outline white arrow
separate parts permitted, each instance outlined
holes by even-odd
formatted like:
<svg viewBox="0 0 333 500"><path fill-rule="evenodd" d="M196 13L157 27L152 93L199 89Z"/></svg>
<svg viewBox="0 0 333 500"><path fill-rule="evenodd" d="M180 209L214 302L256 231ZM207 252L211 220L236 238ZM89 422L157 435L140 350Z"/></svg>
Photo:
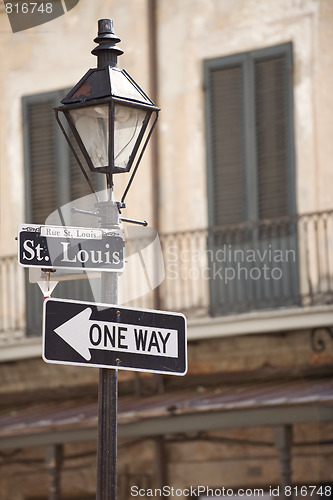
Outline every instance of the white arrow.
<svg viewBox="0 0 333 500"><path fill-rule="evenodd" d="M90 345L88 341L84 343L85 337L79 334L86 330L89 324L89 320L92 312L92 308L87 308L72 318L56 329L54 330L60 337L83 357L88 361L91 359L91 354L89 349Z"/></svg>
<svg viewBox="0 0 333 500"><path fill-rule="evenodd" d="M84 358L88 361L91 359L91 349L114 351L172 357L177 359L178 355L178 331L173 329L159 328L114 322L91 320L92 309L88 307L54 330L61 338Z"/></svg>

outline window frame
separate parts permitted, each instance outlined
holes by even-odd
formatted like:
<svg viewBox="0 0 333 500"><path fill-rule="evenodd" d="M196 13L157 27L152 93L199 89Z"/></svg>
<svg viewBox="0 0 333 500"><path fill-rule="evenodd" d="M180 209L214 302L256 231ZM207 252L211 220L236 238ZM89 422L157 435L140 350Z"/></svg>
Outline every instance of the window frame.
<svg viewBox="0 0 333 500"><path fill-rule="evenodd" d="M242 161L245 197L245 217L244 222L250 220L258 220L258 203L257 172L258 168L256 148L255 95L254 64L259 61L280 56L285 57L286 71L287 78L286 85L286 121L288 145L287 154L287 180L288 214L293 215L297 213L295 171L294 119L293 83L292 79L293 71L293 50L292 41L283 44L205 60L204 65L204 98L205 112L207 180L208 218L209 227L214 226L215 215L214 210L214 172L213 149L213 125L211 105L211 95L212 89L210 77L213 70L230 68L237 66L241 67L242 79L243 119L242 121L243 147Z"/></svg>

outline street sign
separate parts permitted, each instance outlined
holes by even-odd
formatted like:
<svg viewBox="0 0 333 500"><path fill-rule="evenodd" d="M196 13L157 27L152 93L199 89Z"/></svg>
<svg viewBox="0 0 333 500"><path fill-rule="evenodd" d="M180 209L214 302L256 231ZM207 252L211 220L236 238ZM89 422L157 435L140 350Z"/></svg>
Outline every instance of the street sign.
<svg viewBox="0 0 333 500"><path fill-rule="evenodd" d="M23 225L19 226L18 240L19 242L18 255L19 264L25 267L38 267L42 269L55 269L59 268L71 270L78 270L91 271L95 270L121 272L124 266L124 233L118 229L102 229L62 226Z"/></svg>
<svg viewBox="0 0 333 500"><path fill-rule="evenodd" d="M44 301L43 327L43 360L49 363L72 365L86 365L103 368L107 367L146 372L153 372L178 375L185 375L187 370L186 327L186 319L184 315L170 312L119 307L115 305L102 304L51 298Z"/></svg>

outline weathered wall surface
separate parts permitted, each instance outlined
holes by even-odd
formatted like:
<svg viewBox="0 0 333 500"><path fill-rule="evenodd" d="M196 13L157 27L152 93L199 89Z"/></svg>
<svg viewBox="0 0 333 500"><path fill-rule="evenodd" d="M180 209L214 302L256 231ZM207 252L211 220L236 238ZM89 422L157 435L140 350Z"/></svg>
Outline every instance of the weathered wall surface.
<svg viewBox="0 0 333 500"><path fill-rule="evenodd" d="M297 200L299 212L331 208L332 199L329 187L332 176L330 161L333 152L330 129L333 106L330 96L333 81L332 58L332 40L333 6L330 0L261 1L247 0L228 2L224 0L183 0L181 6L174 0L158 0L157 7L159 105L162 109L159 125L161 173L160 186L161 228L165 231L205 226L207 222L205 138L203 99L203 60L292 41L294 50L294 85L295 136L297 171ZM98 17L114 17L115 31L122 39L121 47L126 51L119 61L149 94L147 31L147 2L143 0L109 1L111 2L81 0L76 8L53 22L12 35L6 13L0 13L0 27L2 74L0 79L1 99L1 225L0 254L16 253L14 238L17 224L24 220L24 198L21 99L23 95L70 87L75 84L88 68L95 66L95 58L90 53L96 33ZM149 152L138 174L127 211L133 216L152 220ZM117 176L117 185L123 187L124 177Z"/></svg>
<svg viewBox="0 0 333 500"><path fill-rule="evenodd" d="M321 351L314 351L311 342L311 331L284 332L279 334L238 336L218 339L206 339L188 343L188 375L202 375L224 373L236 374L242 372L255 373L262 369L280 370L290 370L299 375L304 371L331 365L333 361L333 343L328 333L324 330L318 330L317 342L320 337L326 347ZM45 363L42 359L32 359L28 360L0 363L0 397L4 398L11 394L26 392L32 394L36 391L47 396L47 391L64 391L77 389L78 393L84 387L91 387L90 395L94 393L94 389L98 381L98 369ZM120 370L119 375L120 382L130 388L135 376L132 372ZM166 387L170 386L181 385L183 378L165 377ZM151 378L150 374L139 374L144 379Z"/></svg>
<svg viewBox="0 0 333 500"><path fill-rule="evenodd" d="M204 118L203 60L292 41L294 50L294 107L298 212L332 208L333 152L332 130L333 102L331 95L333 84L333 2L328 0L182 0L156 0L159 95L158 104L162 109L159 125L161 231L172 231L207 226L205 125ZM15 237L18 223L24 222L24 194L21 96L74 86L88 68L96 66L96 59L90 54L99 18L112 17L115 21L115 31L122 40L120 46L126 52L118 61L149 94L147 0L81 0L70 13L47 24L13 35L6 14L0 13L0 58L2 66L0 84L0 256L16 253ZM198 436L187 442L167 442L166 449L170 485L181 488L202 484L213 487L269 486L280 482L277 452L273 445L273 429L265 427L211 433L212 442L198 440ZM333 362L333 347L330 337L324 337L326 349L320 352L312 350L310 331L295 331L276 334L243 336L194 342L189 344L189 376L253 374L263 370L294 372L325 367ZM82 396L85 389L93 396L97 388L98 373L97 369L46 365L39 358L0 364L0 400L3 406L34 402L52 392L55 398L76 394ZM328 481L333 463L332 424L313 424L296 425L292 461L294 481L298 483ZM0 455L0 500L26 500L20 485L22 480L31 497L44 495L49 485L44 463L45 448L17 450ZM65 445L62 483L65 494L76 496L95 492L95 442ZM152 439L137 443L120 443L119 456L120 484L124 491L147 473L146 486L155 487L155 444ZM152 220L150 155L148 151L128 200L124 216ZM120 383L134 385L134 375L121 372ZM246 440L267 441L267 446L250 446ZM125 179L117 176L119 194ZM176 385L170 378L165 387L170 390ZM305 440L309 446L296 446Z"/></svg>
<svg viewBox="0 0 333 500"><path fill-rule="evenodd" d="M22 117L21 100L22 96L73 87L90 67L96 67L96 57L90 54L95 45L93 41L97 34L97 20L104 17L112 17L115 21L115 33L123 40L119 44L125 52L119 60L118 67L124 67L149 95L149 81L147 43L147 5L145 0L128 0L124 3L113 0L106 2L101 0L97 1L81 0L77 6L65 15L43 25L13 34L6 14L2 8L0 15L0 56L2 63L2 70L0 78L0 88L2 97L0 105L0 142L1 146L0 167L1 190L0 223L0 255L16 254L16 243L14 239L19 223L25 222L24 199ZM138 174L137 189L131 191L130 213L133 218L151 219L151 203L147 202L151 197L151 183L146 181L151 178L148 153ZM117 182L120 194L125 181L121 176L117 176Z"/></svg>
<svg viewBox="0 0 333 500"><path fill-rule="evenodd" d="M201 486L214 489L223 488L261 488L265 491L280 484L278 452L274 446L273 429L268 427L258 427L249 429L235 429L205 433L205 438L197 436L188 441L177 441L167 440L164 446L167 465L166 486L175 490ZM298 485L327 483L330 479L333 462L333 446L325 443L333 436L333 424L326 423L319 426L315 424L306 424L294 426L294 443L292 449L293 482ZM36 447L28 450L17 450L7 458L5 465L1 464L0 495L2 500L24 500L32 498L44 498L49 484L49 480L45 466L45 448ZM140 487L149 492L140 498L159 497L148 491L160 487L156 480L156 444L154 439L139 441L119 441L118 472L118 499L123 500L131 499L130 490L135 491ZM61 486L64 498L76 498L93 499L95 494L96 476L96 445L92 442L65 445L63 458ZM30 496L22 495L22 482ZM186 498L178 493L177 498ZM307 446L299 445L305 441ZM318 445L318 440L324 444Z"/></svg>
<svg viewBox="0 0 333 500"><path fill-rule="evenodd" d="M229 2L221 0L195 1L183 1L181 9L177 8L177 1L161 0L158 4L158 23L160 28L158 37L160 94L159 103L163 110L160 123L162 171L162 196L161 201L163 226L169 230L180 229L205 226L207 219L205 193L206 178L205 165L205 132L203 102L203 60L271 46L292 41L294 53L294 103L297 193L298 212L331 208L332 198L324 183L331 178L330 159L332 155L332 144L329 138L333 108L329 96L333 81L332 60L332 39L333 5L329 0L273 1L240 0ZM172 206L167 202L174 199Z"/></svg>

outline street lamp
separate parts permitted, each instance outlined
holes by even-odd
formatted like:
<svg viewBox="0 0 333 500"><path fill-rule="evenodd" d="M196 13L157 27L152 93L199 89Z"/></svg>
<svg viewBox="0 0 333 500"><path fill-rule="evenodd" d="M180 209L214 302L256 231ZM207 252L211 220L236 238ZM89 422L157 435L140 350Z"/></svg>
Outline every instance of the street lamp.
<svg viewBox="0 0 333 500"><path fill-rule="evenodd" d="M120 229L119 210L125 205L124 200L134 177L157 120L159 110L151 100L125 70L117 68L117 57L124 52L115 45L121 40L113 33L113 20L103 19L98 21L98 35L94 41L99 45L92 50L98 61L97 68L89 70L61 102L62 106L55 108L56 119L92 191L95 192L88 171L106 174L108 197L107 201L96 203L97 215L101 216L101 226L106 229ZM117 404L118 400L117 379L117 370L100 368L99 384L97 474L97 500L116 500L117 452ZM117 304L118 288L118 276L116 272L102 272L102 301L109 304ZM131 171L130 179L120 202L113 201L112 196L114 181L114 174ZM78 147L84 157L83 162L77 152ZM118 319L121 323L121 314L119 310Z"/></svg>
<svg viewBox="0 0 333 500"><path fill-rule="evenodd" d="M98 35L94 41L99 45L92 50L92 54L97 55L97 68L90 69L66 96L60 101L63 105L55 109L56 118L87 180L89 179L87 168L91 171L105 174L107 179L107 187L113 190L113 174L127 172L134 168L128 186L130 186L157 120L159 110L141 88L124 69L117 68L117 57L124 52L116 45L120 40L113 32L113 21L109 19L103 19L98 21ZM72 133L72 138L58 116L62 113ZM85 160L85 169L76 152L75 143L79 148Z"/></svg>

